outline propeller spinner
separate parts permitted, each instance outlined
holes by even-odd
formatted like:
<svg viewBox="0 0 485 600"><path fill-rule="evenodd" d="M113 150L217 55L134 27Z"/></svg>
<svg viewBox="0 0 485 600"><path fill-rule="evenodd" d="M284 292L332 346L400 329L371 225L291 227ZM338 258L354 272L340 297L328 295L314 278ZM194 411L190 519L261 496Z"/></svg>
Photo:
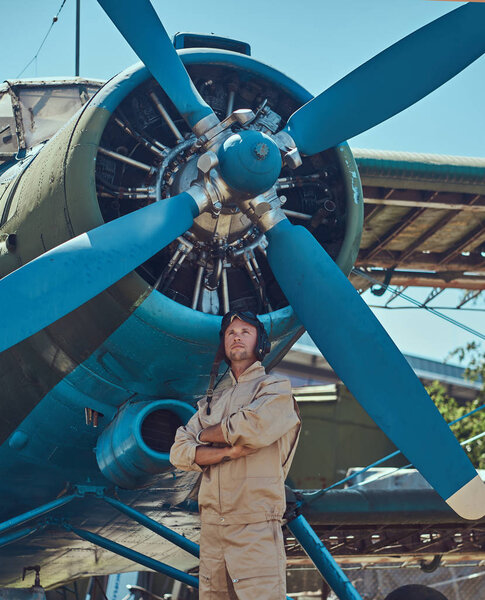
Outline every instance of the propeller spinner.
<svg viewBox="0 0 485 600"><path fill-rule="evenodd" d="M434 90L485 52L483 29L485 7L471 4L457 9L407 37L362 66L295 112L283 130L272 136L247 129L253 116L249 111L237 111L221 122L200 96L173 47L149 0L134 3L99 0L101 5L165 91L196 136L191 147L199 154L197 178L185 192L128 214L69 241L43 255L3 279L0 284L3 312L11 316L0 337L0 350L4 350L70 312L125 275L191 227L198 213L209 210L216 218L224 205L235 205L267 236L269 265L293 309L333 368L374 420L456 512L470 520L485 515L485 487L458 442L396 346L335 263L305 228L291 225L282 211L275 184L282 165L299 166L301 154L311 155L339 143L401 111ZM17 297L14 309L5 303L13 296ZM83 272L83 287L73 285ZM465 42L461 33L466 28Z"/></svg>

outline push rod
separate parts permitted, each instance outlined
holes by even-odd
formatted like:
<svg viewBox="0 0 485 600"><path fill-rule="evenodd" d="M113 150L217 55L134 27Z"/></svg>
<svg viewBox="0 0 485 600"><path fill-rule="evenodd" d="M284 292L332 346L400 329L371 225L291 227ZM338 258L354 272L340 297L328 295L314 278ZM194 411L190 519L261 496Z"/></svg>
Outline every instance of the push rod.
<svg viewBox="0 0 485 600"><path fill-rule="evenodd" d="M5 532L34 518L41 516L47 513L68 503L79 496L72 494L58 499L32 510L24 513L14 518L7 520L0 524L0 534Z"/></svg>
<svg viewBox="0 0 485 600"><path fill-rule="evenodd" d="M180 570L158 561L124 546L98 535L85 530L76 528L69 524L65 523L62 525L67 529L83 539L134 562L179 581L194 588L198 588L199 584L199 579Z"/></svg>
<svg viewBox="0 0 485 600"><path fill-rule="evenodd" d="M39 527L32 527L28 528L25 528L21 530L6 535L0 538L0 547L5 546L13 542L26 537L34 533L39 530Z"/></svg>
<svg viewBox="0 0 485 600"><path fill-rule="evenodd" d="M332 589L340 600L362 600L362 598L340 567L306 520L303 515L300 515L287 523L287 526L300 544L322 576Z"/></svg>
<svg viewBox="0 0 485 600"><path fill-rule="evenodd" d="M167 527L148 517L137 510L111 497L103 496L102 499L114 508L128 516L142 525L196 557L199 558L199 545L179 534Z"/></svg>

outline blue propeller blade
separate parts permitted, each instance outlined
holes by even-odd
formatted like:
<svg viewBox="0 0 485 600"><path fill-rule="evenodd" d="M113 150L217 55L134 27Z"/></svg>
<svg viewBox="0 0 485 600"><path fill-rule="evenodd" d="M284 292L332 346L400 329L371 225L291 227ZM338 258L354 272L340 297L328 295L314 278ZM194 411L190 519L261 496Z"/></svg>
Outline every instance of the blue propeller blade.
<svg viewBox="0 0 485 600"><path fill-rule="evenodd" d="M376 423L456 512L467 518L479 518L485 514L485 487L462 448L405 359L373 314L335 263L305 228L292 225L285 219L268 231L268 260L277 280L298 317L326 359L351 392Z"/></svg>
<svg viewBox="0 0 485 600"><path fill-rule="evenodd" d="M0 312L4 317L0 335L0 353L10 347L44 328L89 300L120 279L163 248L192 226L193 220L200 212L190 193L183 193L177 196L152 204L107 223L67 241L21 267L0 281Z"/></svg>
<svg viewBox="0 0 485 600"><path fill-rule="evenodd" d="M168 35L149 0L97 0L120 32L160 85L170 98L177 109L191 128L208 115L215 115L210 107L202 98L193 84Z"/></svg>
<svg viewBox="0 0 485 600"><path fill-rule="evenodd" d="M285 129L292 136L300 153L311 155L336 145L384 121L415 103L445 83L482 55L485 51L485 6L470 3L445 15L404 38L359 67L295 112L290 118Z"/></svg>

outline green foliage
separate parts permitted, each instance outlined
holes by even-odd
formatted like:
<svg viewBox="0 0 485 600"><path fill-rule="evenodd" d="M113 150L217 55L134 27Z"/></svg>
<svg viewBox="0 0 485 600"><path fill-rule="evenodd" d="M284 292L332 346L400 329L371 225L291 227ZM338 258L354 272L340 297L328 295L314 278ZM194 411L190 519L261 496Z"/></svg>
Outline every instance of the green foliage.
<svg viewBox="0 0 485 600"><path fill-rule="evenodd" d="M477 344L471 343L465 347L456 349L451 355L457 357L459 361L466 364L465 373L465 378L471 381L482 381L482 386L475 400L459 405L456 400L448 396L444 387L440 382L436 381L426 388L428 392L443 416L448 423L485 404L485 354ZM452 426L453 431L460 442L467 440L485 431L485 408L469 417ZM485 469L485 436L464 446L467 453L476 468Z"/></svg>

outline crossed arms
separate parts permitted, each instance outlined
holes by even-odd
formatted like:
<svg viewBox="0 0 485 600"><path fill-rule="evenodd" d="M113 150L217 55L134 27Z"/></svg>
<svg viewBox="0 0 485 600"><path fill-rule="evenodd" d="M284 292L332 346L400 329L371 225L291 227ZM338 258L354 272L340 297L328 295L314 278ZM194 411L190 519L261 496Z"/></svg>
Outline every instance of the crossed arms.
<svg viewBox="0 0 485 600"><path fill-rule="evenodd" d="M216 443L225 445L221 447L207 446L201 445L197 446L195 454L195 463L201 466L217 464L226 459L235 459L256 452L256 449L241 445L228 446L220 423L202 430L199 439L203 442Z"/></svg>
<svg viewBox="0 0 485 600"><path fill-rule="evenodd" d="M273 380L263 383L250 404L223 418L221 423L204 428L197 412L185 426L178 429L170 454L170 462L179 469L201 471L202 467L245 456L273 443L300 422L295 410L289 380ZM196 437L200 431L200 441L215 444L214 446L197 444Z"/></svg>

